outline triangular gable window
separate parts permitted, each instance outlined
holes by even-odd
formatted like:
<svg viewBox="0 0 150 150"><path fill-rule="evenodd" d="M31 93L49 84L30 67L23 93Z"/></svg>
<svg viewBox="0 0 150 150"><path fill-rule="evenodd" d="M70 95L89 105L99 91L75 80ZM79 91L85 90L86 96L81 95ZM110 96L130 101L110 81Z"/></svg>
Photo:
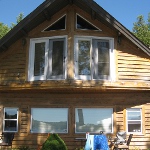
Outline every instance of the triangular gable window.
<svg viewBox="0 0 150 150"><path fill-rule="evenodd" d="M85 30L89 30L102 31L100 29L95 26L91 23L87 21L87 20L82 17L78 15L76 15L76 28L78 29Z"/></svg>
<svg viewBox="0 0 150 150"><path fill-rule="evenodd" d="M44 30L44 31L48 31L59 30L65 30L66 28L66 15L60 18L55 22L45 29Z"/></svg>

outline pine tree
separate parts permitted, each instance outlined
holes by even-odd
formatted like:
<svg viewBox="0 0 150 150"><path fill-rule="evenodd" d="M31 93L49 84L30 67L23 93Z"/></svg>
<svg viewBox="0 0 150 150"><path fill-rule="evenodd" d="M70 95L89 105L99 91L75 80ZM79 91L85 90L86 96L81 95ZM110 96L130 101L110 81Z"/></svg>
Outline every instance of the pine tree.
<svg viewBox="0 0 150 150"><path fill-rule="evenodd" d="M137 17L137 21L132 25L134 25L133 28L133 32L136 37L140 39L143 43L149 47L150 47L150 14L149 12L147 21L144 20L144 16L141 15Z"/></svg>
<svg viewBox="0 0 150 150"><path fill-rule="evenodd" d="M0 39L4 36L15 26L22 20L24 16L23 13L20 13L16 18L16 23L12 23L10 27L8 25L4 25L6 24L0 22Z"/></svg>

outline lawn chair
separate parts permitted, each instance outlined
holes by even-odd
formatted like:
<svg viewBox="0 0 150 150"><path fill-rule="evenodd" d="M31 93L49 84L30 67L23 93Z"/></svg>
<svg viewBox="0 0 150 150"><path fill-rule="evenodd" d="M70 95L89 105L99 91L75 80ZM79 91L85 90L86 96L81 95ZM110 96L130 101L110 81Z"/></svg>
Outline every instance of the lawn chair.
<svg viewBox="0 0 150 150"><path fill-rule="evenodd" d="M10 146L12 150L12 142L14 138L14 133L12 133L4 132L3 134L2 132L0 145L1 149L4 149L1 147L8 147L9 148Z"/></svg>
<svg viewBox="0 0 150 150"><path fill-rule="evenodd" d="M129 148L129 147L133 134L130 134L127 141L123 143L114 143L114 147L113 150L120 150L124 149L128 150Z"/></svg>
<svg viewBox="0 0 150 150"><path fill-rule="evenodd" d="M121 144L126 143L126 132L124 131L120 132L118 132L116 136L116 140L115 144Z"/></svg>

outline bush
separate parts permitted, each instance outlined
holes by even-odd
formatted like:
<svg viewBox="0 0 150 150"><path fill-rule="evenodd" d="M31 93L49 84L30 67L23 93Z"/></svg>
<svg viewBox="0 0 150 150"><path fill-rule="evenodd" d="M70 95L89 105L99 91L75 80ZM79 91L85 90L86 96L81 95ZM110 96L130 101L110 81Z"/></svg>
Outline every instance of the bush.
<svg viewBox="0 0 150 150"><path fill-rule="evenodd" d="M64 142L58 135L59 134L50 134L50 135L47 139L43 144L41 150L67 150L67 148Z"/></svg>

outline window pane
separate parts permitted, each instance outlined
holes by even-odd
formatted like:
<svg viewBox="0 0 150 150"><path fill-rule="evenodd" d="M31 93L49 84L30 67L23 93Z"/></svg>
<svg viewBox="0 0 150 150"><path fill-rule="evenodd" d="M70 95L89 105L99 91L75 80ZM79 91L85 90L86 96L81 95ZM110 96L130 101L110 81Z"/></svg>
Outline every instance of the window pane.
<svg viewBox="0 0 150 150"><path fill-rule="evenodd" d="M56 22L49 27L45 30L43 31L49 31L56 30L60 30L65 29L66 24L65 26L66 22L66 16L65 16L61 18Z"/></svg>
<svg viewBox="0 0 150 150"><path fill-rule="evenodd" d="M45 60L45 42L41 42L43 43L35 43L35 52L34 67L34 76L37 76L44 75Z"/></svg>
<svg viewBox="0 0 150 150"><path fill-rule="evenodd" d="M58 75L63 75L63 57L64 45L64 41L53 41L52 56L52 74L53 76Z"/></svg>
<svg viewBox="0 0 150 150"><path fill-rule="evenodd" d="M93 25L88 22L84 19L78 15L77 16L77 26L76 24L77 28L77 29L81 29L94 30L100 30L97 28Z"/></svg>
<svg viewBox="0 0 150 150"><path fill-rule="evenodd" d="M141 132L141 122L139 122L141 121L137 122L133 121L135 122L129 121L128 124L128 132Z"/></svg>
<svg viewBox="0 0 150 150"><path fill-rule="evenodd" d="M139 112L128 112L128 120L141 120L141 113Z"/></svg>
<svg viewBox="0 0 150 150"><path fill-rule="evenodd" d="M141 109L137 108L128 108L127 111L130 112L136 111L140 112Z"/></svg>
<svg viewBox="0 0 150 150"><path fill-rule="evenodd" d="M78 75L89 75L91 74L90 65L90 41L85 41L79 40L78 43L78 52L79 50L78 55Z"/></svg>
<svg viewBox="0 0 150 150"><path fill-rule="evenodd" d="M113 110L110 108L77 108L76 111L76 133L85 132L99 133L101 131L108 132L112 132L112 116Z"/></svg>
<svg viewBox="0 0 150 150"><path fill-rule="evenodd" d="M110 58L109 55L109 42L107 41L99 41L98 43L97 41L98 55L98 75L109 75Z"/></svg>
<svg viewBox="0 0 150 150"><path fill-rule="evenodd" d="M5 119L17 119L17 109L9 108L5 108Z"/></svg>
<svg viewBox="0 0 150 150"><path fill-rule="evenodd" d="M40 133L50 133L48 132L55 133L67 133L68 131L68 109L66 108L32 108L31 112L32 114L32 119L31 132Z"/></svg>
<svg viewBox="0 0 150 150"><path fill-rule="evenodd" d="M17 121L11 121L5 120L4 125L4 131L17 131Z"/></svg>

